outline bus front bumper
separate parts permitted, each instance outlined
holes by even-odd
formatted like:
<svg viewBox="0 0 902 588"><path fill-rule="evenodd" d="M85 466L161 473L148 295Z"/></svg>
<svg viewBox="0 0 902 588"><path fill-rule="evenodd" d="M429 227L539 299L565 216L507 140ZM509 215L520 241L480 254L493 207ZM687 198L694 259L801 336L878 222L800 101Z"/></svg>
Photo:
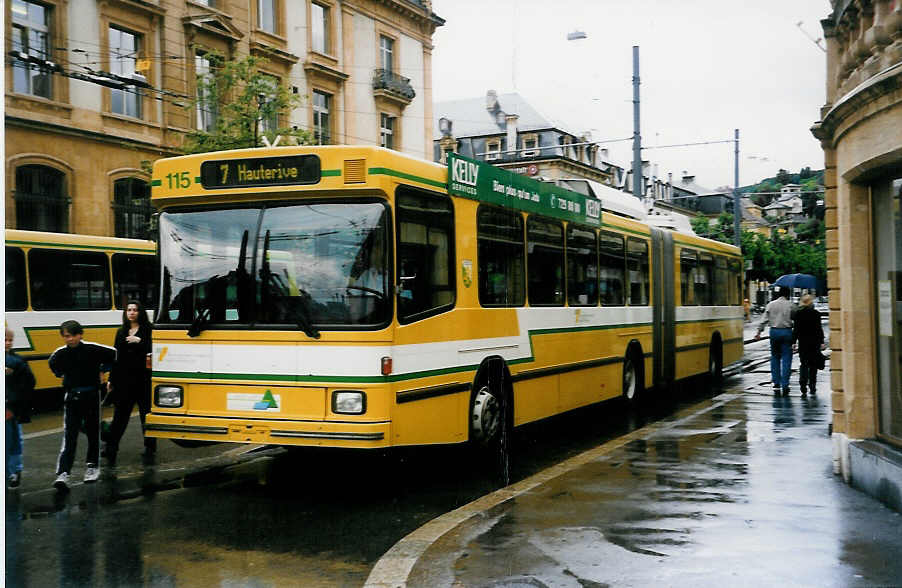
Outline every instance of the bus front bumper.
<svg viewBox="0 0 902 588"><path fill-rule="evenodd" d="M198 417L152 413L147 416L145 435L150 437L185 440L321 447L360 448L381 448L390 446L390 421L364 423L342 422L280 421L256 421L252 419L229 419L210 417Z"/></svg>

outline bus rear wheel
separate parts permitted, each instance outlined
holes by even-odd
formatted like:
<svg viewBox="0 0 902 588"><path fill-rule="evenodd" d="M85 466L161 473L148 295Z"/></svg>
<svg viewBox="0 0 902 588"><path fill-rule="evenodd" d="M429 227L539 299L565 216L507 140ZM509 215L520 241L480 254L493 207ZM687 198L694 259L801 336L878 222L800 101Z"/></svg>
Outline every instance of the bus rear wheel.
<svg viewBox="0 0 902 588"><path fill-rule="evenodd" d="M637 404L641 396L642 388L640 365L637 359L635 352L631 351L626 354L623 365L622 386L622 397L628 404L633 405Z"/></svg>
<svg viewBox="0 0 902 588"><path fill-rule="evenodd" d="M723 382L722 350L718 341L712 341L709 351L708 370L707 375L709 387L712 391L717 391L721 389Z"/></svg>

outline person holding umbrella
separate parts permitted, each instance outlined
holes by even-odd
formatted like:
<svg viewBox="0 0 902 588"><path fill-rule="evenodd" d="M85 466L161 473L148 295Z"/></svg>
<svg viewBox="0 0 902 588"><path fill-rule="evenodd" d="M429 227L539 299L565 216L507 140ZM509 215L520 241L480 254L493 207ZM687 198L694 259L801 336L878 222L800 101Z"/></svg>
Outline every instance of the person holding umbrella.
<svg viewBox="0 0 902 588"><path fill-rule="evenodd" d="M782 285L778 292L778 297L770 302L765 309L764 313L756 334L755 339L759 340L766 325L770 325L769 335L771 355L771 370L774 395L788 396L792 356L792 332L793 322L792 318L793 306L789 299L791 294L790 288Z"/></svg>

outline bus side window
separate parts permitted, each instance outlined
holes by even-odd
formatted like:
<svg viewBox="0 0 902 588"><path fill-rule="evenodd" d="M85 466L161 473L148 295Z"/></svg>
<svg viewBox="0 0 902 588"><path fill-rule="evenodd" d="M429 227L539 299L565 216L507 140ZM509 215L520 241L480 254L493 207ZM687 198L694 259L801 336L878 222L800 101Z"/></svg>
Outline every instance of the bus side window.
<svg viewBox="0 0 902 588"><path fill-rule="evenodd" d="M454 238L453 211L449 197L434 195L402 185L398 190L396 205L398 229L398 282L400 286L398 301L399 321L405 323L425 317L442 308L450 308L455 302L454 252L453 247Z"/></svg>
<svg viewBox="0 0 902 588"><path fill-rule="evenodd" d="M729 262L729 267L730 279L732 286L730 290L730 297L728 301L728 305L741 305L743 301L743 278L742 265L740 261L732 258Z"/></svg>
<svg viewBox="0 0 902 588"><path fill-rule="evenodd" d="M568 305L573 306L596 306L598 301L597 276L597 237L594 230L577 227L571 224L567 228L567 287Z"/></svg>
<svg viewBox="0 0 902 588"><path fill-rule="evenodd" d="M531 216L527 219L527 260L528 296L530 305L553 306L562 306L564 302L564 257L563 228L560 222L541 219Z"/></svg>
<svg viewBox="0 0 902 588"><path fill-rule="evenodd" d="M697 252L689 249L682 249L680 255L680 280L681 302L681 306L692 306L697 305L694 288L695 275L697 270Z"/></svg>
<svg viewBox="0 0 902 588"><path fill-rule="evenodd" d="M6 247L5 264L6 285L5 290L5 311L21 311L26 310L27 306L26 283L25 260L24 251L15 247Z"/></svg>
<svg viewBox="0 0 902 588"><path fill-rule="evenodd" d="M699 265L696 272L695 289L695 299L698 304L704 306L710 306L713 302L713 271L714 260L712 254L702 253L699 257Z"/></svg>
<svg viewBox="0 0 902 588"><path fill-rule="evenodd" d="M35 310L103 310L111 308L111 297L109 259L107 255L99 252L67 251L47 249L31 249L28 255L32 296L32 305Z"/></svg>
<svg viewBox="0 0 902 588"><path fill-rule="evenodd" d="M630 287L629 305L649 305L650 284L648 250L648 245L647 241L631 237L628 240L628 254L627 259Z"/></svg>
<svg viewBox="0 0 902 588"><path fill-rule="evenodd" d="M505 306L509 307L522 306L525 302L525 278L523 217L520 213L482 205L477 212L477 246L478 266L477 277L480 303L484 306Z"/></svg>
<svg viewBox="0 0 902 588"><path fill-rule="evenodd" d="M624 236L604 231L600 235L600 292L602 305L609 306L624 306L625 260Z"/></svg>
<svg viewBox="0 0 902 588"><path fill-rule="evenodd" d="M715 258L713 304L719 306L723 306L728 304L730 282L727 267L727 260L722 256L716 256Z"/></svg>
<svg viewBox="0 0 902 588"><path fill-rule="evenodd" d="M144 308L155 308L155 303L157 276L156 261L153 255L114 253L112 257L114 288L114 298L118 308L125 308L127 300L138 300Z"/></svg>

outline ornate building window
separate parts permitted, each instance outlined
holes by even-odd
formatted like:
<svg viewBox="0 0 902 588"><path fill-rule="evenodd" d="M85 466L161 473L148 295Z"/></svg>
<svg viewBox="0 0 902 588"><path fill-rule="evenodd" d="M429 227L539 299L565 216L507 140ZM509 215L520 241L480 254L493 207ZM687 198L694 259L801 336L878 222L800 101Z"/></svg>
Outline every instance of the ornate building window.
<svg viewBox="0 0 902 588"><path fill-rule="evenodd" d="M331 95L325 93L314 89L313 94L313 123L315 144L322 145L331 144L332 140L331 125Z"/></svg>
<svg viewBox="0 0 902 588"><path fill-rule="evenodd" d="M385 113L380 113L380 145L385 148L391 149L395 149L394 133L395 135L395 117L389 115Z"/></svg>
<svg viewBox="0 0 902 588"><path fill-rule="evenodd" d="M140 57L141 45L141 35L129 31L111 26L109 30L109 67L112 74L125 78L129 78L137 72L137 62ZM111 99L110 108L113 113L140 119L142 115L142 95L139 88L132 86L124 89L111 89Z"/></svg>
<svg viewBox="0 0 902 588"><path fill-rule="evenodd" d="M208 133L215 131L218 114L218 106L216 94L212 85L213 76L211 70L213 66L213 61L209 55L198 51L195 55L196 101L197 129Z"/></svg>
<svg viewBox="0 0 902 588"><path fill-rule="evenodd" d="M16 227L20 229L59 232L68 232L68 209L70 200L66 193L65 173L45 165L22 165L16 168L14 197L16 210Z"/></svg>
<svg viewBox="0 0 902 588"><path fill-rule="evenodd" d="M114 180L114 199L113 203L114 215L114 228L116 237L143 239L148 239L152 210L150 203L150 185L140 178L131 177Z"/></svg>
<svg viewBox="0 0 902 588"><path fill-rule="evenodd" d="M40 4L23 0L13 0L11 5L12 19L11 43L12 50L38 59L47 60L51 59L50 28L51 8ZM12 64L13 74L13 92L51 98L51 73L38 65L15 60Z"/></svg>
<svg viewBox="0 0 902 588"><path fill-rule="evenodd" d="M331 54L331 44L330 31L331 27L330 14L330 8L314 2L311 4L312 48L315 51L324 54Z"/></svg>

